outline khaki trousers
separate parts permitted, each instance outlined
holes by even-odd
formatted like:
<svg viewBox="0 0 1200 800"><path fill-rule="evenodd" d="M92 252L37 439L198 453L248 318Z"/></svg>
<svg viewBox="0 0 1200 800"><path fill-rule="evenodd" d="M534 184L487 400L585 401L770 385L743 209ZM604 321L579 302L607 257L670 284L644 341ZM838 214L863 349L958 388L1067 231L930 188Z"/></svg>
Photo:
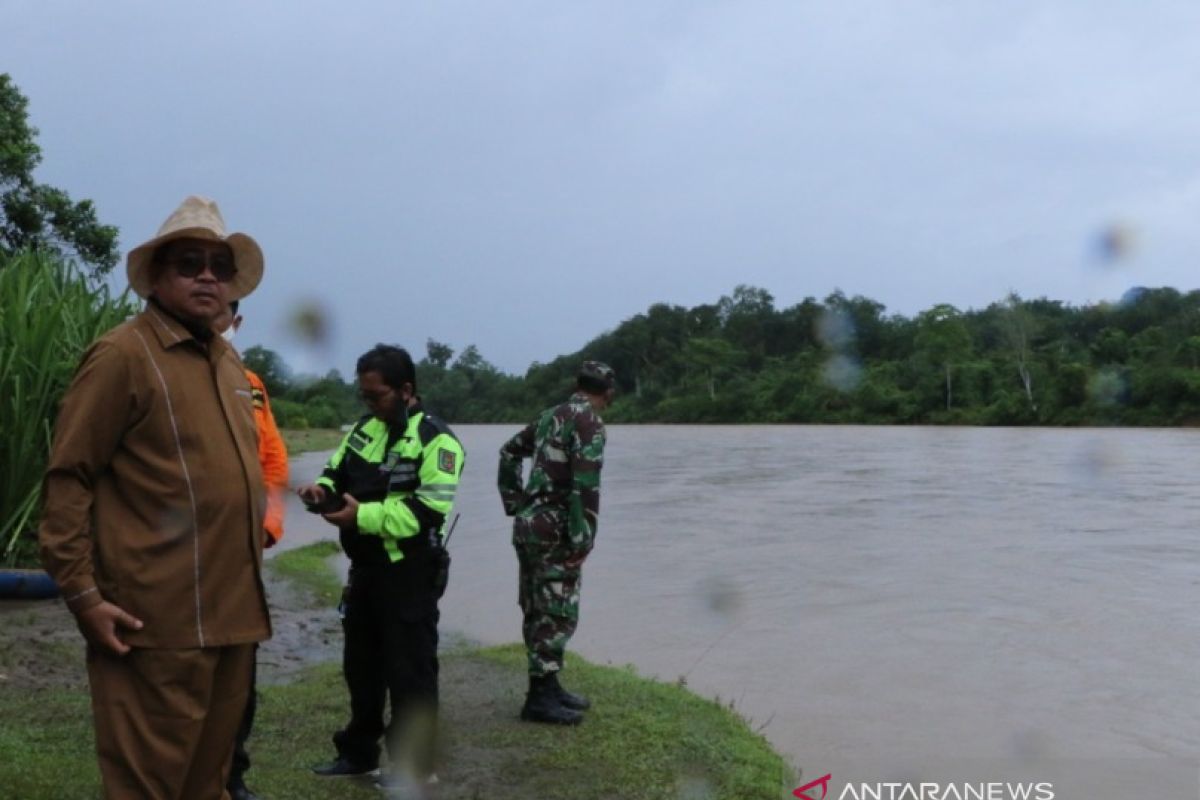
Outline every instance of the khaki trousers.
<svg viewBox="0 0 1200 800"><path fill-rule="evenodd" d="M255 650L254 644L194 649L134 649L122 657L107 655L89 646L87 658L98 757L105 797L109 800L214 800L228 798L225 789L236 733L247 702Z"/></svg>

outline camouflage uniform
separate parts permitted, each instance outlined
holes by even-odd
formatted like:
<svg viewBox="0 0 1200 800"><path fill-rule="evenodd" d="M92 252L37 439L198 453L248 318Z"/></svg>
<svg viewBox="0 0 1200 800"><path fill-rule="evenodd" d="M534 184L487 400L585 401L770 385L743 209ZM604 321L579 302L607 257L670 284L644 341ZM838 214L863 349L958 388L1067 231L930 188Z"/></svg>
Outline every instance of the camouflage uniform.
<svg viewBox="0 0 1200 800"><path fill-rule="evenodd" d="M529 674L535 678L561 671L564 651L578 624L581 565L593 547L598 523L600 479L605 439L605 425L590 403L586 393L578 390L565 402L547 410L505 444L500 451L498 482L505 513L514 517L513 540L520 566L519 603L524 614L523 633L527 650ZM611 387L612 370L595 362L586 362L582 374L591 369ZM522 466L524 458L534 459L528 482L522 490Z"/></svg>

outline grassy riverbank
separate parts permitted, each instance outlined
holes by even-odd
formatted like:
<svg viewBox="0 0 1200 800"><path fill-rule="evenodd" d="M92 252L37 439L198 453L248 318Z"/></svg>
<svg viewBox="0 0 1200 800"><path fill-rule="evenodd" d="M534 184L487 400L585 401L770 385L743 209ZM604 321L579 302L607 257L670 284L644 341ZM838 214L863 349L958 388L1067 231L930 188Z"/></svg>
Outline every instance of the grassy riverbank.
<svg viewBox="0 0 1200 800"><path fill-rule="evenodd" d="M330 608L335 606L339 599L342 585L341 581L329 564L328 559L341 552L340 546L333 540L322 540L306 546L283 552L265 561L266 568L269 572L286 580L302 592L301 601L315 608Z"/></svg>
<svg viewBox="0 0 1200 800"><path fill-rule="evenodd" d="M331 450L337 447L344 435L342 431L335 429L281 429L280 432L290 457L306 452Z"/></svg>
<svg viewBox="0 0 1200 800"><path fill-rule="evenodd" d="M442 743L440 800L527 800L531 798L586 800L774 799L788 796L795 783L781 758L728 708L675 686L638 677L631 669L598 666L570 656L564 682L593 698L595 706L579 729L563 729L521 723L517 717L525 686L523 650L517 645L494 648L454 647L442 658ZM309 774L310 766L333 755L328 736L345 721L347 699L337 663L325 662L288 675L285 682L263 682L258 723L249 747L254 763L247 782L267 800L379 797L370 784L321 780ZM7 722L0 730L0 785L3 796L34 800L67 800L97 797L98 781L93 752L87 692L81 682L22 688L15 679L0 680L0 717ZM326 616L338 583L325 560L332 545L324 543L279 555L271 560L273 574L287 577L296 602L313 604L313 613ZM51 651L52 659L75 658L82 672L80 647L70 656L58 648ZM21 624L22 615L4 613L0 625ZM61 607L57 617L64 626L71 622Z"/></svg>

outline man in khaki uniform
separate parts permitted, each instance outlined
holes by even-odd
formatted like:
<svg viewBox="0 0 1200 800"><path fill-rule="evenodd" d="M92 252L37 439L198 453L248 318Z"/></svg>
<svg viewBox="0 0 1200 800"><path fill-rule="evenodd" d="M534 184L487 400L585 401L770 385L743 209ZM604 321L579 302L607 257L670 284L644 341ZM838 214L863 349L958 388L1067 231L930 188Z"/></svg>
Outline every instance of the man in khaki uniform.
<svg viewBox="0 0 1200 800"><path fill-rule="evenodd" d="M131 288L148 301L143 311L96 341L86 353L61 406L43 489L43 516L39 532L42 561L57 583L85 639L99 762L106 798L222 799L236 731L247 701L255 643L271 636L261 573L265 500L251 390L235 351L210 329L213 320L231 301L248 295L262 279L263 255L255 241L243 234L226 235L220 212L211 200L189 196L151 240L129 252L126 268Z"/></svg>

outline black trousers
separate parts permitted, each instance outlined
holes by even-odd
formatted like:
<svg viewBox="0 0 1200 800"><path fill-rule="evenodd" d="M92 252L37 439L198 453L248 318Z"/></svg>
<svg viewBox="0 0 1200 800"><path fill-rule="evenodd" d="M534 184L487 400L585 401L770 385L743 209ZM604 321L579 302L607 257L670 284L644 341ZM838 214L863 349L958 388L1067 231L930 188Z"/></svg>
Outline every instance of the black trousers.
<svg viewBox="0 0 1200 800"><path fill-rule="evenodd" d="M343 659L344 677L350 694L351 714L349 724L332 737L340 756L369 768L380 764L380 739L385 733L390 767L421 778L432 773L436 744L438 692L437 625L439 616L436 599L428 589L417 599L413 595L413 563L353 565L343 624L345 636ZM384 710L390 700L390 718L385 726Z"/></svg>
<svg viewBox="0 0 1200 800"><path fill-rule="evenodd" d="M244 776L250 765L250 759L246 749L246 743L251 733L256 712L257 703L256 676L257 652L251 666L251 679L249 695L244 713L237 732L227 787L231 789L244 785Z"/></svg>

